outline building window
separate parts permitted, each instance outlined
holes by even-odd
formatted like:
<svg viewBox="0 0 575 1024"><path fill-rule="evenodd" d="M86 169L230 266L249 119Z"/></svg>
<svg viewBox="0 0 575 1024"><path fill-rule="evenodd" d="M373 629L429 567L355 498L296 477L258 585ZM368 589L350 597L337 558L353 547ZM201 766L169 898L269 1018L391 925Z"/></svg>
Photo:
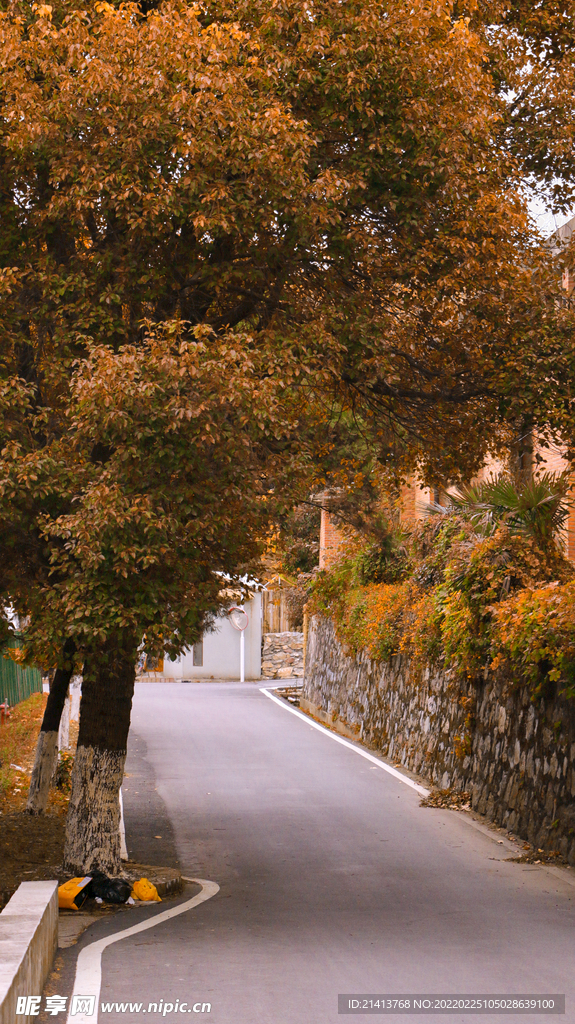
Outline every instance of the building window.
<svg viewBox="0 0 575 1024"><path fill-rule="evenodd" d="M203 667L203 641L199 641L199 642L193 645L193 667Z"/></svg>

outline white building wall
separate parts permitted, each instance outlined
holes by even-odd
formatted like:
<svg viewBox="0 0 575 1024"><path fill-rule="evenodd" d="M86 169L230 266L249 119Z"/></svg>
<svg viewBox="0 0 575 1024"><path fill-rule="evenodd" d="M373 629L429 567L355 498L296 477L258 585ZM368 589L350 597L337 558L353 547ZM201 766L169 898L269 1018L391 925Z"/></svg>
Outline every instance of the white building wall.
<svg viewBox="0 0 575 1024"><path fill-rule="evenodd" d="M221 615L216 621L216 629L203 635L203 666L194 666L193 649L188 649L175 662L165 657L161 677L170 680L213 678L218 679L240 679L240 632L233 627L227 615ZM259 679L261 675L262 608L261 593L257 592L243 605L250 621L245 631L245 679ZM152 678L152 672L145 677Z"/></svg>

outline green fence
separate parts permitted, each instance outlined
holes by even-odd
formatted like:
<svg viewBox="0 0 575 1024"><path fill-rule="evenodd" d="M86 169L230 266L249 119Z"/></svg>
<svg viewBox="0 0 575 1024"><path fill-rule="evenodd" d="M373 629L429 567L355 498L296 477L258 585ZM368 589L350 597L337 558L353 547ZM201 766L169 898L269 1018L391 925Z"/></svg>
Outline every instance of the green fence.
<svg viewBox="0 0 575 1024"><path fill-rule="evenodd" d="M40 670L33 667L23 666L6 657L0 656L0 703L7 702L11 707L24 700L32 694L42 690L42 676ZM18 640L9 642L8 647L18 647Z"/></svg>

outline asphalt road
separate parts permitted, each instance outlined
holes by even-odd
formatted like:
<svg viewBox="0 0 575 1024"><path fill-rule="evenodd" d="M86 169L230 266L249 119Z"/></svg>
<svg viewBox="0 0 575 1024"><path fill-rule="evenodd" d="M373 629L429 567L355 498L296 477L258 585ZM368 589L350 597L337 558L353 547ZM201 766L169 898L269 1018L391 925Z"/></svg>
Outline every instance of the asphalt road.
<svg viewBox="0 0 575 1024"><path fill-rule="evenodd" d="M421 807L418 793L268 699L255 683L207 683L137 685L124 796L129 856L158 863L179 862L184 875L214 880L221 887L216 897L172 920L110 946L103 956L102 1002L211 1003L211 1011L187 1017L219 1024L331 1024L348 1020L384 1020L384 1016L338 1016L338 993L404 993L567 994L566 1021L575 1022L575 888L560 876L539 867L508 862L509 850L474 827L465 814ZM420 1021L525 1021L558 1019L549 1016L417 1015L392 1018L414 1024ZM109 1024L185 1020L181 1013L126 1012L100 1013Z"/></svg>

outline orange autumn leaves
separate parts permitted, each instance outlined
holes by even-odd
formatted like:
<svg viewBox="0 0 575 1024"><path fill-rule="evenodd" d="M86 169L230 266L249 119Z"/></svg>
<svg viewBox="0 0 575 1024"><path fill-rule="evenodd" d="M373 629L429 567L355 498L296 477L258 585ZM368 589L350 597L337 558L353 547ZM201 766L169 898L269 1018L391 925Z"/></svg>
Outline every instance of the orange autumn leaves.
<svg viewBox="0 0 575 1024"><path fill-rule="evenodd" d="M548 685L556 685L566 696L575 697L575 587L573 569L556 548L541 551L531 539L500 526L490 538L475 536L463 522L451 521L437 534L435 551L423 559L415 557L402 582L360 584L357 577L358 553L349 555L316 581L311 609L333 617L339 637L355 654L363 650L377 663L404 654L418 671L436 665L454 669L456 674L472 678L487 670L499 672L514 685L528 687L534 697Z"/></svg>
<svg viewBox="0 0 575 1024"><path fill-rule="evenodd" d="M36 7L12 0L0 4L0 178L0 372L6 393L0 522L6 597L38 623L39 634L57 648L67 630L105 632L109 623L181 642L214 608L214 568L240 569L251 562L272 516L272 492L282 508L295 504L313 473L318 423L355 416L364 437L391 474L419 464L445 480L470 473L488 448L502 447L517 415L570 380L570 339L555 332L555 315L532 271L544 258L529 229L517 159L499 138L505 102L486 73L491 53L486 32L440 3L310 3L161 4L144 18L137 3L83 5L64 0ZM149 354L151 323L160 335L177 323L181 343L207 345L194 394L198 416L169 418L157 395L174 393L178 358L188 387L188 364L171 353L169 382L158 385L158 364ZM90 384L79 399L77 368L89 365ZM137 389L126 377L133 361ZM222 349L242 354L236 365Z"/></svg>

